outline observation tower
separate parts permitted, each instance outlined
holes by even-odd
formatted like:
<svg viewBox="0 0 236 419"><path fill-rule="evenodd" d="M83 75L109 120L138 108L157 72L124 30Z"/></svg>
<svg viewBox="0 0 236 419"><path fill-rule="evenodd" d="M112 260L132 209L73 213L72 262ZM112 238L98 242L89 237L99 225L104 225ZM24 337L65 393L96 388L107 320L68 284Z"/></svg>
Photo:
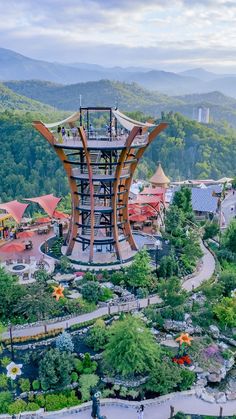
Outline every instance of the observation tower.
<svg viewBox="0 0 236 419"><path fill-rule="evenodd" d="M138 250L130 226L128 208L129 192L135 170L141 157L148 146L168 124L162 122L158 126L148 122L144 123L136 121L123 114L118 110L106 107L81 107L79 111L64 120L49 124L45 124L40 121L35 121L33 125L51 145L60 159L67 175L71 193L72 203L72 215L64 252L73 262L84 265L113 265L129 261Z"/></svg>

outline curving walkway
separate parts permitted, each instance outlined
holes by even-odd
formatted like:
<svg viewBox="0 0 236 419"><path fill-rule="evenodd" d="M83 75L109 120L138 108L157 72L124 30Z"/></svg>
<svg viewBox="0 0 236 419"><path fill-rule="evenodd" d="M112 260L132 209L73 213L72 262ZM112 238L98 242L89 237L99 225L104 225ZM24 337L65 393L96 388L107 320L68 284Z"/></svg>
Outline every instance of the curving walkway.
<svg viewBox="0 0 236 419"><path fill-rule="evenodd" d="M13 329L13 337L28 337L37 335L37 334L45 332L45 327L47 331L59 328L67 328L72 325L82 323L89 320L96 319L104 315L118 313L122 311L127 312L133 309L142 308L146 307L150 304L160 303L161 299L157 296L138 300L128 303L110 307L110 314L107 306L98 309L92 312L81 315L79 315L67 320L57 321L46 324L32 326L28 326L18 329ZM204 281L210 279L214 272L215 268L215 261L213 256L207 248L206 248L201 241L201 247L204 255L203 256L200 271L194 276L183 283L183 288L188 291L192 291L193 285L195 289ZM9 332L5 332L2 336L5 338L9 338Z"/></svg>
<svg viewBox="0 0 236 419"><path fill-rule="evenodd" d="M201 249L203 253L202 262L201 267L199 272L191 278L187 280L183 283L183 287L186 291L190 291L194 288L194 289L201 285L202 283L203 282L211 278L215 270L215 260L212 254L204 245L202 241L201 242Z"/></svg>
<svg viewBox="0 0 236 419"><path fill-rule="evenodd" d="M194 395L183 395L179 394L175 394L166 400L160 401L157 399L155 403L146 406L144 412L144 419L170 419L170 407L173 406L175 414L179 411L190 414L214 415L219 417L220 411L220 407L222 406L223 410L223 415L233 416L236 412L236 400L228 402L224 404L210 403L204 401L198 398ZM130 406L114 406L120 402L117 400L113 405L101 407L101 413L107 416L107 419L118 419L122 418L127 419L138 419L138 415L135 408L139 403L130 403ZM52 414L49 413L41 416L49 418L62 417L64 419L73 419L76 417L79 419L90 419L91 409L87 408L86 410L74 413L67 413L65 409L61 414L60 412Z"/></svg>

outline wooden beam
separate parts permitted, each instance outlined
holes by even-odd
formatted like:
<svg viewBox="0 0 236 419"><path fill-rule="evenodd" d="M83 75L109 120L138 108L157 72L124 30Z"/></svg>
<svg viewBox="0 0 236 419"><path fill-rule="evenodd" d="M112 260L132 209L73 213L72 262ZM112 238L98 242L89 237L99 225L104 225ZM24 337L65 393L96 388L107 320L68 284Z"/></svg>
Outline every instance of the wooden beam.
<svg viewBox="0 0 236 419"><path fill-rule="evenodd" d="M85 154L85 156L87 164L89 181L90 193L90 225L91 229L90 238L90 249L89 262L93 262L94 252L94 241L95 233L94 229L95 223L95 219L94 208L95 210L94 195L93 174L90 154L88 150L88 143L85 131L84 131L83 127L79 126L79 132L83 146Z"/></svg>

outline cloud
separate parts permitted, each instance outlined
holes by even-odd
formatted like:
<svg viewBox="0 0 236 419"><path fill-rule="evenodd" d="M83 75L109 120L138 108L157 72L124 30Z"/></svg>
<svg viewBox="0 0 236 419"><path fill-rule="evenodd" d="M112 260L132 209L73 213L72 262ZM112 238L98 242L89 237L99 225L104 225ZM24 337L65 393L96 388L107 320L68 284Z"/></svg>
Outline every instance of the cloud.
<svg viewBox="0 0 236 419"><path fill-rule="evenodd" d="M150 67L174 69L181 66L190 66L196 63L207 66L222 65L232 67L235 54L236 36L236 2L228 0L173 0L167 3L162 0L99 0L41 0L37 3L33 0L10 0L0 3L1 24L0 31L1 46L16 50L26 55L52 61L71 62L80 61L95 62L109 66L118 65L146 65Z"/></svg>

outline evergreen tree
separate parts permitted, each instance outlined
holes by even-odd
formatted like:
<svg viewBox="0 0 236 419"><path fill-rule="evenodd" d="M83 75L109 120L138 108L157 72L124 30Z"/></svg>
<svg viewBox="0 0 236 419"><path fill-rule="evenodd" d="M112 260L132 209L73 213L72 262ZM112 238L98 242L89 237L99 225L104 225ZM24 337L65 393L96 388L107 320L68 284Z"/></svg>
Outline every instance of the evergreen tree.
<svg viewBox="0 0 236 419"><path fill-rule="evenodd" d="M159 356L159 347L156 343L152 334L143 322L139 319L129 315L123 319L116 322L111 326L109 339L103 354L104 364L107 370L113 374L120 375L124 377L129 377L141 374L147 374L154 366L155 362Z"/></svg>
<svg viewBox="0 0 236 419"><path fill-rule="evenodd" d="M71 335L65 331L63 333L56 338L56 347L59 351L64 352L62 351L69 352L73 352L74 348L74 345L72 341Z"/></svg>

